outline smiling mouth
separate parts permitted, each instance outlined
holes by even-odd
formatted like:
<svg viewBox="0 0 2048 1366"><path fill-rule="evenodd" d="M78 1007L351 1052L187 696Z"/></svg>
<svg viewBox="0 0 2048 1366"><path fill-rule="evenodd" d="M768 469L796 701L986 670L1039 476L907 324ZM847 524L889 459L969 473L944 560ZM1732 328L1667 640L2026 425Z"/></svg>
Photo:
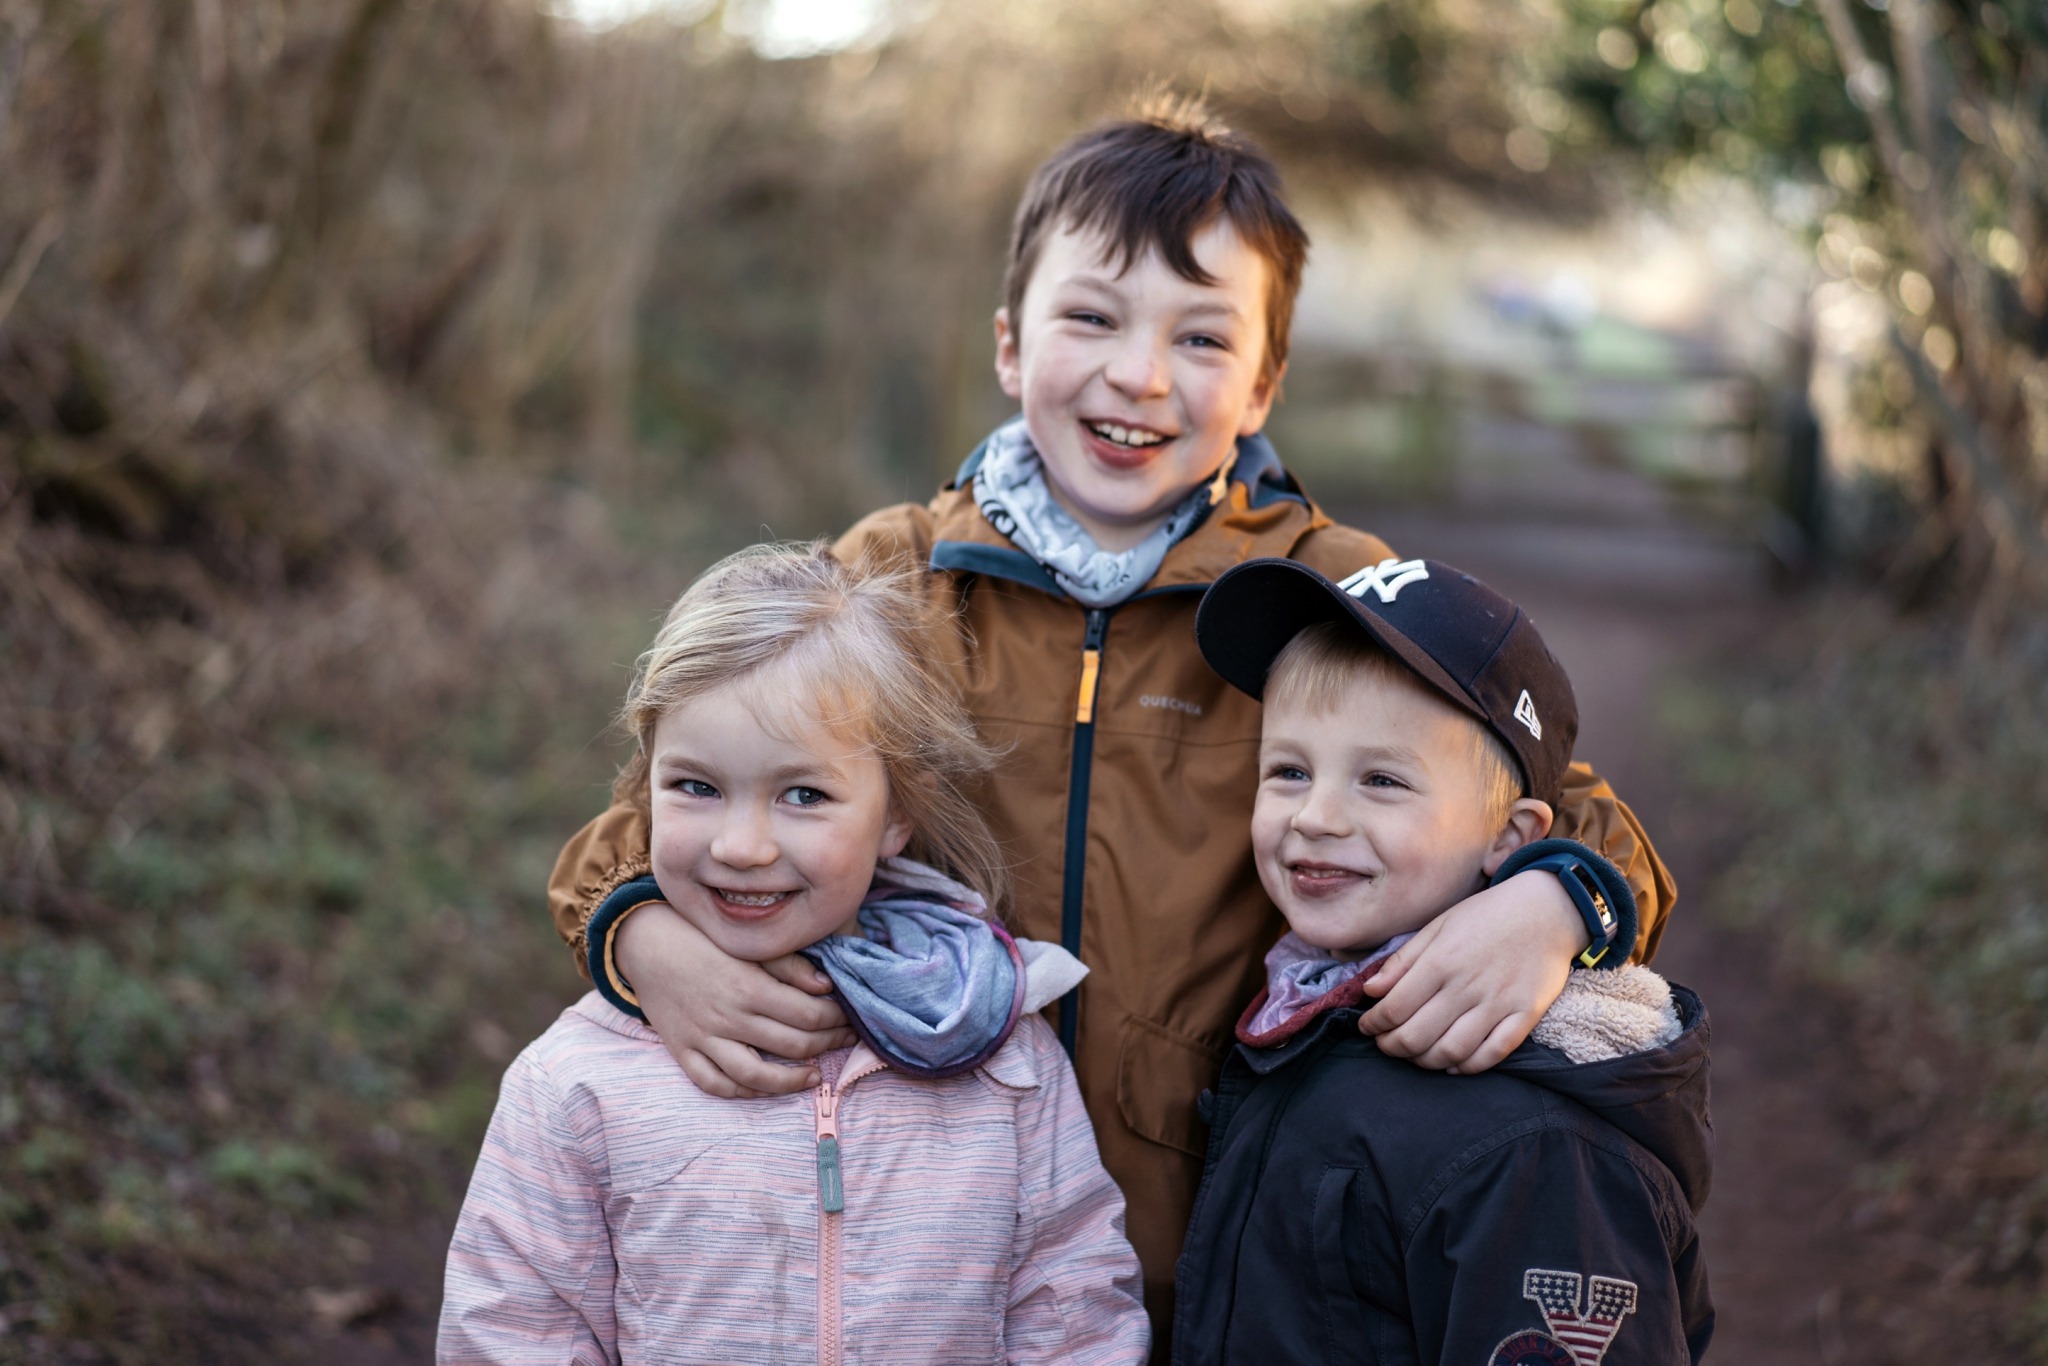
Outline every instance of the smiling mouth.
<svg viewBox="0 0 2048 1366"><path fill-rule="evenodd" d="M1142 450L1164 444L1173 438L1161 432L1110 422L1089 421L1083 421L1089 431L1104 441L1132 450Z"/></svg>
<svg viewBox="0 0 2048 1366"><path fill-rule="evenodd" d="M1369 883L1374 880L1374 874L1340 866L1309 863L1291 863L1285 866L1290 879L1298 892L1308 895L1326 894L1361 883Z"/></svg>
<svg viewBox="0 0 2048 1366"><path fill-rule="evenodd" d="M750 913L757 914L777 908L795 895L794 891L745 892L732 889L711 887L707 889L722 906L746 914Z"/></svg>

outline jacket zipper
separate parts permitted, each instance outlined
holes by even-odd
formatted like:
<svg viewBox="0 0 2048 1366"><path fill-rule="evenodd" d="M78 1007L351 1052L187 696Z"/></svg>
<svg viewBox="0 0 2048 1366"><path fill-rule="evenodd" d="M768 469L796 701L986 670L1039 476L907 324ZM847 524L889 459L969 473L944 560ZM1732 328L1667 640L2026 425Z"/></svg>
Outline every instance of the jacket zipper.
<svg viewBox="0 0 2048 1366"><path fill-rule="evenodd" d="M814 1094L816 1154L820 1201L818 1268L818 1337L820 1366L836 1366L840 1360L842 1331L840 1246L844 1199L838 1124L839 1105L847 1088L861 1078L883 1068L885 1064L863 1046L850 1055L836 1084L821 1082Z"/></svg>
<svg viewBox="0 0 2048 1366"><path fill-rule="evenodd" d="M1080 685L1075 714L1065 831L1061 934L1062 946L1077 958L1081 956L1089 794L1097 696L1099 691L1102 651L1110 612L1107 608L1092 608L1087 612ZM1078 1033L1078 989L1060 998L1059 1039L1070 1060L1075 1055Z"/></svg>

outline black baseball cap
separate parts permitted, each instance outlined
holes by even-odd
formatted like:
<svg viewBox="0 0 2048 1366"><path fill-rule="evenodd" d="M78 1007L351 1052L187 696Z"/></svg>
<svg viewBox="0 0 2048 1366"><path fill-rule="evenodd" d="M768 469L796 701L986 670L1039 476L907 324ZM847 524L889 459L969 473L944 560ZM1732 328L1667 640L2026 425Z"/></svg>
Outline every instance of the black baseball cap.
<svg viewBox="0 0 2048 1366"><path fill-rule="evenodd" d="M1225 572L1208 591L1197 610L1198 648L1223 679L1254 698L1262 697L1272 663L1302 629L1327 621L1355 626L1400 660L1425 682L1494 731L1519 761L1527 795L1556 805L1576 738L1579 716L1571 683L1525 611L1469 574L1438 561L1385 559L1335 582L1296 560L1271 558L1248 561Z"/></svg>

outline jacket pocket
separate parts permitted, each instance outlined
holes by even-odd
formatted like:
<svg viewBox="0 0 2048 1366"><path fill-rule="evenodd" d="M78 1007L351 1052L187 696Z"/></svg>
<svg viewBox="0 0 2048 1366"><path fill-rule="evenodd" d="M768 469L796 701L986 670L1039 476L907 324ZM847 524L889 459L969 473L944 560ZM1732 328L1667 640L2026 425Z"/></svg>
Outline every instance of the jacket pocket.
<svg viewBox="0 0 2048 1366"><path fill-rule="evenodd" d="M1329 1168L1321 1176L1311 1217L1314 1260L1320 1300L1325 1359L1333 1361L1355 1359L1370 1340L1370 1323L1353 1281L1351 1241L1345 1237L1346 1218L1357 1171L1346 1168ZM1384 1353L1374 1359L1386 1360Z"/></svg>
<svg viewBox="0 0 2048 1366"><path fill-rule="evenodd" d="M1196 1109L1199 1093L1216 1082L1224 1052L1135 1016L1125 1022L1120 1052L1117 1091L1119 1109L1128 1128L1141 1137L1199 1158L1206 1152L1207 1132Z"/></svg>

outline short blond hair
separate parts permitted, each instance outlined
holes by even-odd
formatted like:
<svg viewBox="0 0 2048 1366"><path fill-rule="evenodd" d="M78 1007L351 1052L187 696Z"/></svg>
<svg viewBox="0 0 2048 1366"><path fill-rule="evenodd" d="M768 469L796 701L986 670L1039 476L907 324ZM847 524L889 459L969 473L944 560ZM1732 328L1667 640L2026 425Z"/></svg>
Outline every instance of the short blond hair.
<svg viewBox="0 0 2048 1366"><path fill-rule="evenodd" d="M993 767L994 752L982 742L930 645L930 611L917 591L917 570L901 563L838 561L822 543L755 545L709 567L676 601L650 648L640 658L619 719L637 748L613 784L616 799L648 809L653 734L661 716L712 691L773 671L794 681L799 695L812 700L818 722L853 737L882 760L892 802L913 831L906 852L981 892L992 912L1004 901L1010 880L1000 847L972 793Z"/></svg>
<svg viewBox="0 0 2048 1366"><path fill-rule="evenodd" d="M1331 712L1340 706L1348 689L1361 679L1417 688L1439 695L1402 662L1360 630L1327 621L1303 629L1281 651L1270 668L1264 692L1266 704L1281 700ZM1457 708L1474 740L1474 757L1480 768L1488 823L1504 827L1514 802L1526 794L1519 765L1502 739L1475 717Z"/></svg>

